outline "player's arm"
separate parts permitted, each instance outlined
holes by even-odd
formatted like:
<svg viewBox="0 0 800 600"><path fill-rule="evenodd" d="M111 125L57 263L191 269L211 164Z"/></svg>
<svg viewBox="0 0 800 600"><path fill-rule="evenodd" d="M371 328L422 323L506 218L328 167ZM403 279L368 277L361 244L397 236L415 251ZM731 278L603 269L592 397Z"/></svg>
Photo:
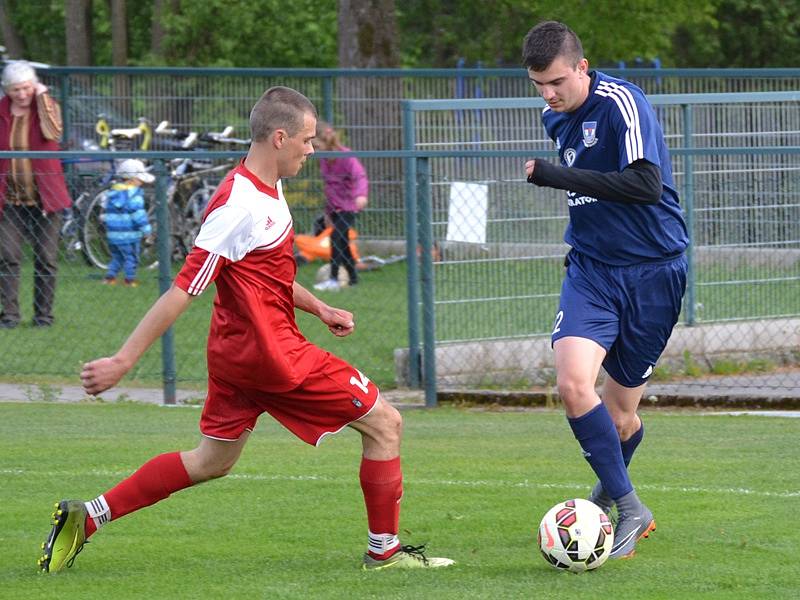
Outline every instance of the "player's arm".
<svg viewBox="0 0 800 600"><path fill-rule="evenodd" d="M295 307L318 317L322 322L326 324L331 332L336 336L343 337L348 335L353 332L355 326L352 313L342 309L331 307L317 298L305 288L295 281L293 285L293 295Z"/></svg>
<svg viewBox="0 0 800 600"><path fill-rule="evenodd" d="M526 162L527 181L536 185L566 190L608 201L629 204L658 204L663 188L660 170L656 165L644 159L636 160L620 172L611 172L605 173L587 169L571 168L554 165L546 161L539 159Z"/></svg>
<svg viewBox="0 0 800 600"><path fill-rule="evenodd" d="M112 356L99 359L84 364L81 374L82 385L88 394L98 394L114 386L135 364L142 355L175 321L189 306L193 297L182 289L174 285L155 302L117 353Z"/></svg>

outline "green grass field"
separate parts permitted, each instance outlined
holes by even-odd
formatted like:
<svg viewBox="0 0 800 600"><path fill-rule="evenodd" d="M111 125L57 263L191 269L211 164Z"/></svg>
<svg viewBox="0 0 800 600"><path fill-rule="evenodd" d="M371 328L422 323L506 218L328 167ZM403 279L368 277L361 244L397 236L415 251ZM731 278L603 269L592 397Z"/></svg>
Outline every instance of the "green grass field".
<svg viewBox="0 0 800 600"><path fill-rule="evenodd" d="M405 411L404 452L405 491L401 526L404 543L429 543L431 553L457 559L456 567L436 572L362 572L358 566L366 541L365 513L358 481L360 446L356 432L346 431L315 449L302 443L265 416L230 477L180 492L164 502L106 526L92 540L71 569L59 575L38 575L35 564L54 501L64 497L91 498L112 486L156 453L193 447L197 440L198 410L131 404L0 403L0 498L2 505L0 596L8 599L47 598L455 598L661 598L796 598L800 569L796 564L800 538L796 516L800 501L800 478L796 455L800 419L644 413L648 434L631 467L641 495L657 515L658 530L632 560L608 563L596 572L578 575L555 571L538 555L534 532L543 513L561 499L585 495L593 478L560 412L489 412L455 408Z"/></svg>

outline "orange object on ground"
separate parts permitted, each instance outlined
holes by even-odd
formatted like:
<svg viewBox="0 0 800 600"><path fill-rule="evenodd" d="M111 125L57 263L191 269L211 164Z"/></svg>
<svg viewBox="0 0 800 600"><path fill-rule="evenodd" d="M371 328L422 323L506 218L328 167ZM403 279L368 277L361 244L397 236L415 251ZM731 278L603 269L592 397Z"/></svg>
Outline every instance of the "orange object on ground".
<svg viewBox="0 0 800 600"><path fill-rule="evenodd" d="M298 252L306 261L311 262L318 259L328 262L331 258L331 241L330 237L333 230L333 227L325 227L318 235L314 236L306 234L296 234L294 241ZM350 251L355 263L360 263L360 258L356 243L357 233L354 229L349 229L348 234Z"/></svg>

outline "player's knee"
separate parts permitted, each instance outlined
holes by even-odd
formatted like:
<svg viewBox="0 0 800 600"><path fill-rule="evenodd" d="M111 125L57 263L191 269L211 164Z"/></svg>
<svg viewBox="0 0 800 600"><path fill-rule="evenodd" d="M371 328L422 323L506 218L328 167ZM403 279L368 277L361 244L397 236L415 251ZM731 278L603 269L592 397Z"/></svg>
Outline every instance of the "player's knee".
<svg viewBox="0 0 800 600"><path fill-rule="evenodd" d="M577 377L568 376L564 377L559 377L557 381L557 387L560 398L564 404L568 406L582 403L586 399L593 399L596 393L592 384L587 380Z"/></svg>
<svg viewBox="0 0 800 600"><path fill-rule="evenodd" d="M402 434L403 421L400 412L395 408L387 403L383 403L383 408L378 430L383 446L399 446L400 441Z"/></svg>

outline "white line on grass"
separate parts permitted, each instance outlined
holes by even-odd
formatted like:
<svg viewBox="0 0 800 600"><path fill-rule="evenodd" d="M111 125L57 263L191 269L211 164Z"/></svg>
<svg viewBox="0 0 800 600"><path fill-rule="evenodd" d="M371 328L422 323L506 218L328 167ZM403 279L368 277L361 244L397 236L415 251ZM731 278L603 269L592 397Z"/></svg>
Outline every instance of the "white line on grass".
<svg viewBox="0 0 800 600"><path fill-rule="evenodd" d="M406 477L406 482L410 485L419 485L467 487L516 488L545 489L588 490L588 485L576 483L553 483L524 481L482 480L455 480L413 479ZM638 484L636 489L673 493L703 493L745 495L764 497L785 498L793 498L800 497L800 491L770 491L739 487L728 487L674 486L647 484ZM243 473L233 473L224 478L231 480L256 481L321 481L331 483L352 483L351 478L340 478L324 475L294 475L286 474L266 475ZM0 469L0 475L16 475L21 476L34 475L50 477L83 477L87 475L117 479L129 476L131 472L92 470L81 472L47 472L18 468Z"/></svg>

